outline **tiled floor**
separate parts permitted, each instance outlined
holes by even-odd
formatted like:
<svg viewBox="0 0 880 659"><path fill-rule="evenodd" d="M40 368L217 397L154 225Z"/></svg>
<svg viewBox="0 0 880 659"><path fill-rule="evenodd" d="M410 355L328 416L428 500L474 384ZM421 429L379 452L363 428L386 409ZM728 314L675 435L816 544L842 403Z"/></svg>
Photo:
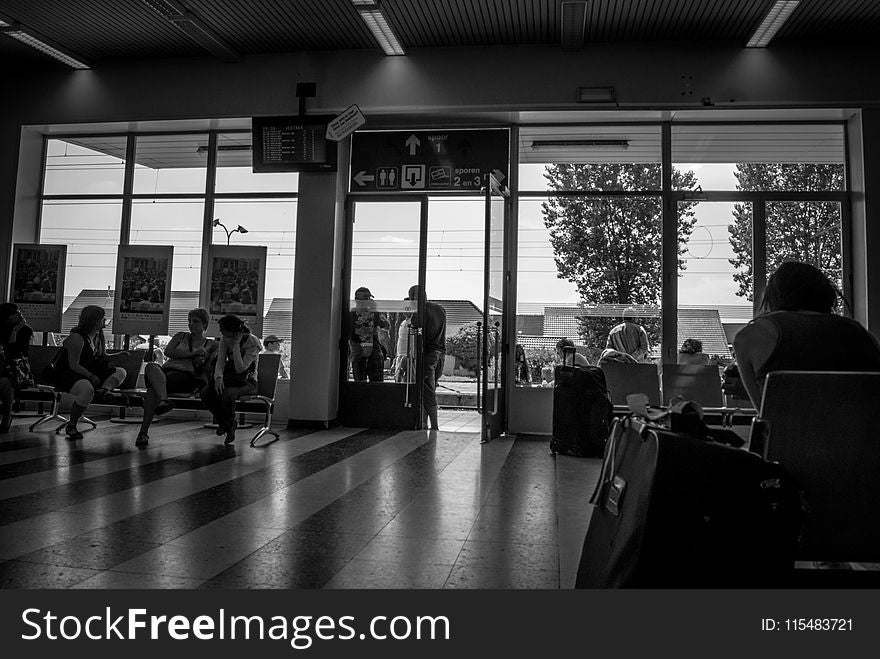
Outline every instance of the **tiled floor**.
<svg viewBox="0 0 880 659"><path fill-rule="evenodd" d="M473 411L442 410L439 431L402 432L341 428L322 431L281 430L281 440L262 448L249 448L245 435L228 449L198 421L164 422L153 427L149 447L140 451L133 446L136 427L103 422L76 444L50 431L27 432L27 419L17 420L10 434L0 436L0 588L571 588L591 506L586 503L598 474L599 461L549 455L546 438L501 438L482 445L479 440L479 419Z"/></svg>

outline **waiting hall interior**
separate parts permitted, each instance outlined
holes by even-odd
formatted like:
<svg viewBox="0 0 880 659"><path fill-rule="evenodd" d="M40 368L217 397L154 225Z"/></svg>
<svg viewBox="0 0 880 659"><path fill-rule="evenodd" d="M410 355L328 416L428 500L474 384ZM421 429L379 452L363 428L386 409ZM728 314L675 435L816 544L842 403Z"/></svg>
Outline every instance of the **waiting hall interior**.
<svg viewBox="0 0 880 659"><path fill-rule="evenodd" d="M778 463L804 497L796 548L797 587L877 587L880 570L880 451L871 409L880 392L880 367L833 365L845 348L836 337L804 358L802 378L783 367L750 391L743 338L768 311L765 293L783 263L808 263L835 291L834 315L850 319L876 343L880 324L880 239L880 79L877 75L880 6L870 0L666 0L657 3L620 0L140 0L121 4L90 0L0 0L0 53L8 87L0 112L0 413L0 589L570 589L583 587L587 532L636 502L636 482L614 482L625 424L691 400L713 434L765 465ZM591 432L597 417L563 396L582 370L601 380L603 431L588 450L565 439ZM602 586L692 587L693 581L640 581L636 557L621 559L623 576ZM76 364L88 352L104 362L101 374ZM685 483L695 472L681 469L672 480Z"/></svg>

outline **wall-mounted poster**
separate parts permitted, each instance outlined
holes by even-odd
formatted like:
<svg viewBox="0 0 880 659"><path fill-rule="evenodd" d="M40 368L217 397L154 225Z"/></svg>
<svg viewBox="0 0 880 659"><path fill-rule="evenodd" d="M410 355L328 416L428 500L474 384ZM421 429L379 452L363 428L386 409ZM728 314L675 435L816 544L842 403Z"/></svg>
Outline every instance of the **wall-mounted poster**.
<svg viewBox="0 0 880 659"><path fill-rule="evenodd" d="M27 322L35 331L60 332L63 307L64 280L67 245L33 244L14 244L12 290L9 300L17 304Z"/></svg>
<svg viewBox="0 0 880 659"><path fill-rule="evenodd" d="M173 246L153 245L121 245L118 249L116 283L113 320L114 334L167 335L169 326Z"/></svg>
<svg viewBox="0 0 880 659"><path fill-rule="evenodd" d="M263 246L238 246L212 245L209 250L208 295L208 304L202 303L209 312L211 320L208 330L209 336L219 336L218 318L226 314L234 314L246 321L253 334L261 338L262 332L267 248Z"/></svg>

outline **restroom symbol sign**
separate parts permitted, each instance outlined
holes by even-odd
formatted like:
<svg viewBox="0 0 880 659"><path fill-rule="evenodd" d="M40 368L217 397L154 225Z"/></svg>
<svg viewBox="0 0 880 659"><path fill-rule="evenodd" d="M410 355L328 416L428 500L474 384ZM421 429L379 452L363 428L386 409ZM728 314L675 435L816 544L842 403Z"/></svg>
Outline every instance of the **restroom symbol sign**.
<svg viewBox="0 0 880 659"><path fill-rule="evenodd" d="M401 189L425 189L425 165L404 165L401 174Z"/></svg>
<svg viewBox="0 0 880 659"><path fill-rule="evenodd" d="M398 171L397 167L379 167L376 171L376 187L379 189L397 189L400 184L398 176Z"/></svg>
<svg viewBox="0 0 880 659"><path fill-rule="evenodd" d="M447 188L451 187L451 167L443 166L432 166L429 170L428 177L429 183L429 187L434 188Z"/></svg>

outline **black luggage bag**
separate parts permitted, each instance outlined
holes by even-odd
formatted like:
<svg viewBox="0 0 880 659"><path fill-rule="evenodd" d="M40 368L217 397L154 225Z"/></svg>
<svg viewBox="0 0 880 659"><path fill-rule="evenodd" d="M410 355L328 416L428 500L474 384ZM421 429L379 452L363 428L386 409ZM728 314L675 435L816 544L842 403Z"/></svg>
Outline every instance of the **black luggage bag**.
<svg viewBox="0 0 880 659"><path fill-rule="evenodd" d="M578 569L576 588L658 587L663 588L704 587L772 587L786 584L791 575L803 515L799 490L778 464L768 462L752 453L696 437L675 433L633 417L615 420L606 450L599 482L591 500L594 506Z"/></svg>
<svg viewBox="0 0 880 659"><path fill-rule="evenodd" d="M550 446L551 451L582 457L601 457L610 431L612 408L603 371L597 367L568 365L564 364L554 368L553 416L552 435ZM574 348L566 348L570 353L574 364Z"/></svg>

